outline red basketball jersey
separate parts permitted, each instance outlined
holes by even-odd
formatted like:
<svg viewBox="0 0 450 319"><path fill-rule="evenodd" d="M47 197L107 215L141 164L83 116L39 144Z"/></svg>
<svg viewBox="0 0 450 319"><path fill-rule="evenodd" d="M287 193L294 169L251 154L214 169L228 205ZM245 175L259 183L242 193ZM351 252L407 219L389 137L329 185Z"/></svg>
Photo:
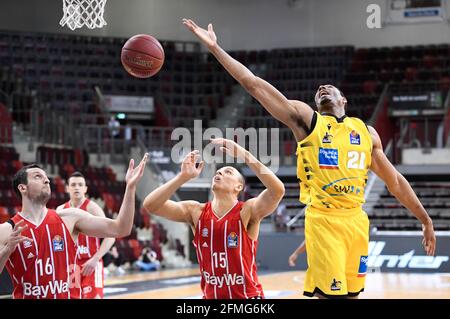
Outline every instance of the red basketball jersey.
<svg viewBox="0 0 450 319"><path fill-rule="evenodd" d="M100 243L98 238L94 237L87 236L79 232L77 241L78 251L78 261L80 265L83 264L93 256L99 249ZM89 199L85 199L85 201L81 204L82 205L78 208L87 212L87 207L90 201ZM64 208L70 208L70 200L64 204Z"/></svg>
<svg viewBox="0 0 450 319"><path fill-rule="evenodd" d="M210 299L243 299L257 297L264 297L262 287L258 280L257 275L256 254L258 242L250 239L242 222L240 216L240 212L244 203L238 201L233 208L222 217L217 217L213 211L211 206L211 202L207 202L202 212L197 225L193 243L196 249L198 259L201 273L201 286L203 293L203 298Z"/></svg>
<svg viewBox="0 0 450 319"><path fill-rule="evenodd" d="M76 265L76 246L69 231L60 216L53 210L48 209L46 215L41 223L38 226L22 217L20 213L16 214L11 220L16 224L23 219L29 228L23 231L22 235L34 240L32 241L25 241L19 244L9 258L6 264L7 269L12 279L14 287L13 294L13 298L18 299L77 299L81 298L81 288L79 282L79 269Z"/></svg>

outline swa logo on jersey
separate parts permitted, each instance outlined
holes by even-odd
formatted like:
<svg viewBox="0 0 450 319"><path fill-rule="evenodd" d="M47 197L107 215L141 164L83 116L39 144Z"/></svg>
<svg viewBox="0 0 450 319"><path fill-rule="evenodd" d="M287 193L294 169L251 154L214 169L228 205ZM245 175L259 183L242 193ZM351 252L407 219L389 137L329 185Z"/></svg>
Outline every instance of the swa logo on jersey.
<svg viewBox="0 0 450 319"><path fill-rule="evenodd" d="M52 241L53 245L53 251L56 252L60 252L64 251L64 243L62 237L58 235L56 235L53 239Z"/></svg>
<svg viewBox="0 0 450 319"><path fill-rule="evenodd" d="M238 236L235 232L231 232L227 237L227 244L228 248L237 248L238 246Z"/></svg>
<svg viewBox="0 0 450 319"><path fill-rule="evenodd" d="M338 162L339 164L338 155L338 150L336 149L323 148L319 148L319 167L323 169L338 169Z"/></svg>

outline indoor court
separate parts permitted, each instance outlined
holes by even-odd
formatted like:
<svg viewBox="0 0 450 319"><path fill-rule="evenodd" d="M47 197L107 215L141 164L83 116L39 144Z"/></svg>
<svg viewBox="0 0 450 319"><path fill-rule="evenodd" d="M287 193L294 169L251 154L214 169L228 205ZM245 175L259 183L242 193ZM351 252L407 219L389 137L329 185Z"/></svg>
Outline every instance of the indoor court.
<svg viewBox="0 0 450 319"><path fill-rule="evenodd" d="M186 270L165 271L149 274L135 274L106 280L106 298L121 299L200 299L198 284L200 280L198 269ZM417 274L379 273L370 273L367 278L366 291L361 295L360 299L448 299L450 294L450 274ZM290 271L259 275L264 288L267 299L290 299L307 298L300 294L305 275L305 271ZM131 290L139 290L134 292Z"/></svg>

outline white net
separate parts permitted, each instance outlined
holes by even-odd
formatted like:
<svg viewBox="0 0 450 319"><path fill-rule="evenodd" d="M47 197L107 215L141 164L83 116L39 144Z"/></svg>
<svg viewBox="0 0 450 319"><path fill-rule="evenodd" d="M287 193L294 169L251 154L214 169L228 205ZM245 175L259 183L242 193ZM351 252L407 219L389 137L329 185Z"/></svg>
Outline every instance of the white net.
<svg viewBox="0 0 450 319"><path fill-rule="evenodd" d="M107 0L63 0L63 9L64 15L60 22L61 27L66 25L72 30L85 26L90 29L100 28L107 24L103 17L105 5Z"/></svg>

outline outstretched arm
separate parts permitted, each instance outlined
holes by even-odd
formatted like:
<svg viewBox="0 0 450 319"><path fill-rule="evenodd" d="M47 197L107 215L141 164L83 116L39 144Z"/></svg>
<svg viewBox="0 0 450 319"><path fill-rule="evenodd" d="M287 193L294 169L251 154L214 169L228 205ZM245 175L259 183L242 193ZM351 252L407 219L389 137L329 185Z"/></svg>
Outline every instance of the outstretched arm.
<svg viewBox="0 0 450 319"><path fill-rule="evenodd" d="M147 153L136 168L134 166L134 160L130 160L129 167L125 178L126 180L126 188L122 203L117 218L114 220L108 218L95 216L86 213L80 209L72 208L61 210L59 213L65 222L69 220L69 225L73 225L72 229L76 232L80 232L89 236L101 238L112 237L116 238L126 236L130 234L134 220L135 204L135 194L137 185L143 175L148 156Z"/></svg>
<svg viewBox="0 0 450 319"><path fill-rule="evenodd" d="M434 255L436 242L432 220L417 197L412 188L408 182L401 173L399 173L387 158L383 151L382 144L378 134L374 128L369 126L369 130L371 134L373 143L372 160L370 169L379 177L384 181L390 193L398 199L400 203L408 209L422 224L424 240L423 241L423 245L427 255Z"/></svg>
<svg viewBox="0 0 450 319"><path fill-rule="evenodd" d="M305 122L308 130L312 119L313 111L306 103L298 101L288 100L284 95L268 82L256 76L246 67L232 57L218 45L216 36L213 30L212 24L208 24L208 30L201 28L195 24L195 22L189 19L183 19L183 24L201 40L202 42L234 79L240 83L248 93L254 97L270 114L290 128L293 132L297 140L303 139L306 133L303 128Z"/></svg>
<svg viewBox="0 0 450 319"><path fill-rule="evenodd" d="M264 165L249 152L238 144L231 140L220 138L212 139L212 143L220 146L221 151L226 153L231 156L244 160L248 167L251 169L266 188L266 189L259 194L256 198L251 199L246 202L246 205L250 205L252 213L252 219L255 221L259 221L274 211L283 197L285 192L284 185L272 171Z"/></svg>
<svg viewBox="0 0 450 319"><path fill-rule="evenodd" d="M182 163L181 172L174 178L156 189L146 196L143 205L148 212L165 218L173 221L189 223L192 227L193 221L191 212L200 204L195 201L185 201L177 202L170 200L172 196L183 184L199 175L204 166L204 162L200 162L197 167L197 162L200 156L198 151L191 151L185 158Z"/></svg>

